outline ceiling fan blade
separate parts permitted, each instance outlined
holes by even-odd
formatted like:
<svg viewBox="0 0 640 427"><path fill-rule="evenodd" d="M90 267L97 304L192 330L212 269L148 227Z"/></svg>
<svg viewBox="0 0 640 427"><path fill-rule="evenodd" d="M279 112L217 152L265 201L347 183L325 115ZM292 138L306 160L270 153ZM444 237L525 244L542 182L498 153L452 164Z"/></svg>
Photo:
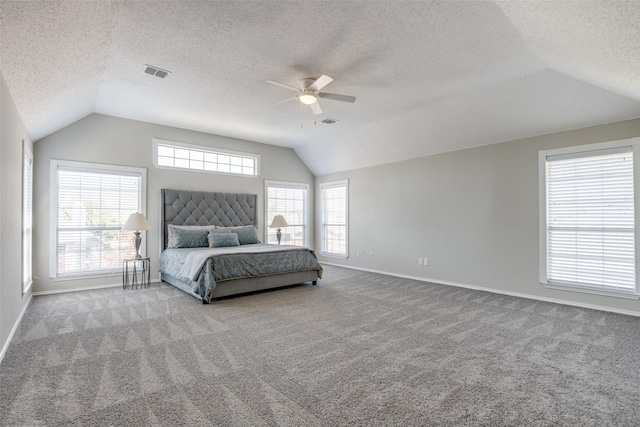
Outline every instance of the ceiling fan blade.
<svg viewBox="0 0 640 427"><path fill-rule="evenodd" d="M318 97L329 99L340 101L353 103L357 99L353 96L352 96L337 94L331 93L322 92L318 93Z"/></svg>
<svg viewBox="0 0 640 427"><path fill-rule="evenodd" d="M334 80L330 77L325 75L322 75L311 84L309 88L310 89L314 91L318 91L333 81Z"/></svg>
<svg viewBox="0 0 640 427"><path fill-rule="evenodd" d="M277 82L269 80L267 80L266 83L281 87L298 92L301 90L292 86Z"/></svg>
<svg viewBox="0 0 640 427"><path fill-rule="evenodd" d="M314 103L309 105L313 113L316 115L322 114L322 110L318 102L317 101Z"/></svg>

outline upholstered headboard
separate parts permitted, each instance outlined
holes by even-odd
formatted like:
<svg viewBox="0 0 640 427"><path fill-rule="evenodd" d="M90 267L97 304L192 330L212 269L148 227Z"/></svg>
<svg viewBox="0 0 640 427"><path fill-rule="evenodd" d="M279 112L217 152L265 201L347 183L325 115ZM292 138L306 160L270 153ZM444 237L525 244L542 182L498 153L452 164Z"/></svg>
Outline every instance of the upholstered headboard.
<svg viewBox="0 0 640 427"><path fill-rule="evenodd" d="M257 194L206 192L166 189L162 189L160 197L160 222L162 226L160 231L161 251L167 247L167 224L184 225L207 225L226 226L257 225L256 220Z"/></svg>

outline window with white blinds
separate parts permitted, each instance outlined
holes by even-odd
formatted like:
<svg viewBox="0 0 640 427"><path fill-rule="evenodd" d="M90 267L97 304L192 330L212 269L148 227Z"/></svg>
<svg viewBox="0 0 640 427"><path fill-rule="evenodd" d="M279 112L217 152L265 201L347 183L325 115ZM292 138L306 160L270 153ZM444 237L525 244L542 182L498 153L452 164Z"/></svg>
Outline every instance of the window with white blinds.
<svg viewBox="0 0 640 427"><path fill-rule="evenodd" d="M55 244L50 263L51 276L58 278L73 276L104 275L121 269L123 260L132 257L135 253L132 231L121 231L122 226L132 212L145 212L144 206L146 181L146 169L98 164L51 160L52 178L52 240ZM144 243L140 249L144 250Z"/></svg>
<svg viewBox="0 0 640 427"><path fill-rule="evenodd" d="M277 229L268 227L276 215L283 215L289 226L281 229L281 243L287 245L308 246L308 185L304 184L270 181L266 181L265 184L267 197L266 204L266 218L267 242L270 244L277 244L277 239L276 237Z"/></svg>
<svg viewBox="0 0 640 427"><path fill-rule="evenodd" d="M547 155L545 159L546 203L546 283L579 287L626 293L635 293L635 230L633 149L629 146L587 151L578 151L554 155Z"/></svg>
<svg viewBox="0 0 640 427"><path fill-rule="evenodd" d="M342 257L347 257L348 251L348 181L340 181L324 183L320 185L322 209L322 251L323 255Z"/></svg>
<svg viewBox="0 0 640 427"><path fill-rule="evenodd" d="M32 283L32 238L33 240L32 226L33 170L33 156L29 148L25 145L23 151L23 171L22 194L22 293L26 294Z"/></svg>
<svg viewBox="0 0 640 427"><path fill-rule="evenodd" d="M250 176L259 176L259 155L255 154L236 152L169 141L153 138L153 160L156 167L188 170L193 172L214 173Z"/></svg>

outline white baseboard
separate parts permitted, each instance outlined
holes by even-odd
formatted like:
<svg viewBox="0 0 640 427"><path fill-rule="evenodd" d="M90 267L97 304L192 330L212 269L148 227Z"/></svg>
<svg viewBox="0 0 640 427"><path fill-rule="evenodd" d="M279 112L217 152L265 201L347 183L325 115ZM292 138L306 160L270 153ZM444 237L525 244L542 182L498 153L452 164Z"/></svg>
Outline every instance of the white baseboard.
<svg viewBox="0 0 640 427"><path fill-rule="evenodd" d="M453 282L401 274L356 267L333 263L324 262L320 263L349 269L381 274L397 277L432 283L464 288L483 291L499 294L547 302L603 311L632 316L640 317L640 312L614 308L612 307L581 303L573 301L539 296L484 287Z"/></svg>
<svg viewBox="0 0 640 427"><path fill-rule="evenodd" d="M29 295L27 302L24 305L18 317L15 322L9 335L1 350L0 355L0 363L1 363L15 334L28 307L32 301L33 293Z"/></svg>

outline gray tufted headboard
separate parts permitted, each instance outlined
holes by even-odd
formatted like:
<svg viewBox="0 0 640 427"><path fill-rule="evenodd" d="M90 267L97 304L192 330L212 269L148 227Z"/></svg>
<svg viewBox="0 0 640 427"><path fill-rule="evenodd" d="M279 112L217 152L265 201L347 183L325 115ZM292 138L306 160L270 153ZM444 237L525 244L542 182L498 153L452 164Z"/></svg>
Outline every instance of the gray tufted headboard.
<svg viewBox="0 0 640 427"><path fill-rule="evenodd" d="M165 189L161 189L160 202L160 222L162 226L160 231L161 251L167 247L167 224L184 225L210 225L225 226L256 225L257 194L205 192Z"/></svg>

